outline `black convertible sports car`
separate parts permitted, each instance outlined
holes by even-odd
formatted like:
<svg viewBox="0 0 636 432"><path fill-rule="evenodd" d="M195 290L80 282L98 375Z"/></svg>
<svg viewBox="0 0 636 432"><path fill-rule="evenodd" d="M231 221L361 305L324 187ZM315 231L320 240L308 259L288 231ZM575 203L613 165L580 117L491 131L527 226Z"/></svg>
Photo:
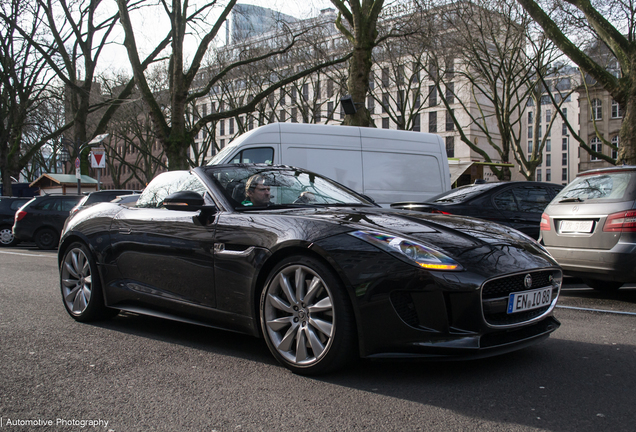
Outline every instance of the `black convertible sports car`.
<svg viewBox="0 0 636 432"><path fill-rule="evenodd" d="M153 179L132 208L104 202L80 211L68 220L59 247L61 288L65 309L78 321L102 319L127 311L223 328L263 337L277 361L298 374L316 374L340 368L358 356L370 358L476 358L512 351L544 339L561 324L551 315L560 291L562 276L560 268L540 244L512 229L478 219L379 208L371 200L317 174L289 167L262 165L218 165L164 173Z"/></svg>

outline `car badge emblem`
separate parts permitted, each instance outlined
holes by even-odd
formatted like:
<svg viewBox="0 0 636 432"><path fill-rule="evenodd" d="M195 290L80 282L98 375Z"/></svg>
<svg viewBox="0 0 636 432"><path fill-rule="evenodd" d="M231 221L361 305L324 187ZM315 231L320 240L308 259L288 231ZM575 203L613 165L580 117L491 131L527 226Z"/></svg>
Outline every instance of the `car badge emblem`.
<svg viewBox="0 0 636 432"><path fill-rule="evenodd" d="M529 274L527 274L524 279L524 284L527 290L531 288L533 283L532 278L533 277Z"/></svg>
<svg viewBox="0 0 636 432"><path fill-rule="evenodd" d="M578 206L573 206L572 211L572 213L574 213L578 212L579 208Z"/></svg>

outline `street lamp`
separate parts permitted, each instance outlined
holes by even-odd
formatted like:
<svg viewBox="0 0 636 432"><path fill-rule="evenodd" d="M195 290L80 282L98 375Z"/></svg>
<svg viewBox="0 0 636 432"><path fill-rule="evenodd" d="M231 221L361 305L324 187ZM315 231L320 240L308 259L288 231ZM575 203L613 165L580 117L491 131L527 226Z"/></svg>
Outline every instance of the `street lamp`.
<svg viewBox="0 0 636 432"><path fill-rule="evenodd" d="M76 155L75 162L77 185L77 194L81 196L81 179L80 156L82 151L87 148L101 144L110 134L102 134L95 137L89 141L84 143L74 142L69 139L64 137L61 139L62 143L72 147L75 155ZM70 161L70 155L67 149L63 149L60 153L60 159L64 161Z"/></svg>

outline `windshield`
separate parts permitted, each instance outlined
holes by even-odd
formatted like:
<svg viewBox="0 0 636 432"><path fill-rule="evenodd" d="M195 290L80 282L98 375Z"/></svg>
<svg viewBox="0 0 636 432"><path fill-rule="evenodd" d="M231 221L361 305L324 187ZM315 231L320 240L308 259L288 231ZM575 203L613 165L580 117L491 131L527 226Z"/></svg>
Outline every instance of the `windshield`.
<svg viewBox="0 0 636 432"><path fill-rule="evenodd" d="M427 202L436 203L456 203L463 202L471 198L480 194L486 190L496 186L501 183L484 183L486 184L472 185L468 185L459 187L435 196L429 199Z"/></svg>
<svg viewBox="0 0 636 432"><path fill-rule="evenodd" d="M555 197L554 202L560 202L565 200L572 201L601 200L632 200L634 192L630 186L633 177L636 173L634 172L614 172L612 173L593 175L586 175L578 177L568 185Z"/></svg>
<svg viewBox="0 0 636 432"><path fill-rule="evenodd" d="M226 165L222 166L212 166L204 168L205 174L217 184L236 209L258 208L276 206L287 206L346 205L356 206L373 204L355 192L331 180L303 170L297 170L290 168L274 168L264 165Z"/></svg>

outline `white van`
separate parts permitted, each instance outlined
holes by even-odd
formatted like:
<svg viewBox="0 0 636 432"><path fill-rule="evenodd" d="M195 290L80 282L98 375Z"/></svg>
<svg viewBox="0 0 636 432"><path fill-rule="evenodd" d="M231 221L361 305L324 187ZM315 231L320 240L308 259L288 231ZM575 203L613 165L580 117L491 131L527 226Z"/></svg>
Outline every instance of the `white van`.
<svg viewBox="0 0 636 432"><path fill-rule="evenodd" d="M380 205L385 206L398 201L425 201L430 197L450 189L450 175L444 142L439 136L427 133L346 126L288 123L272 123L252 130L241 135L229 144L210 161L209 165L232 163L273 163L299 167L324 175L358 192L371 197Z"/></svg>

